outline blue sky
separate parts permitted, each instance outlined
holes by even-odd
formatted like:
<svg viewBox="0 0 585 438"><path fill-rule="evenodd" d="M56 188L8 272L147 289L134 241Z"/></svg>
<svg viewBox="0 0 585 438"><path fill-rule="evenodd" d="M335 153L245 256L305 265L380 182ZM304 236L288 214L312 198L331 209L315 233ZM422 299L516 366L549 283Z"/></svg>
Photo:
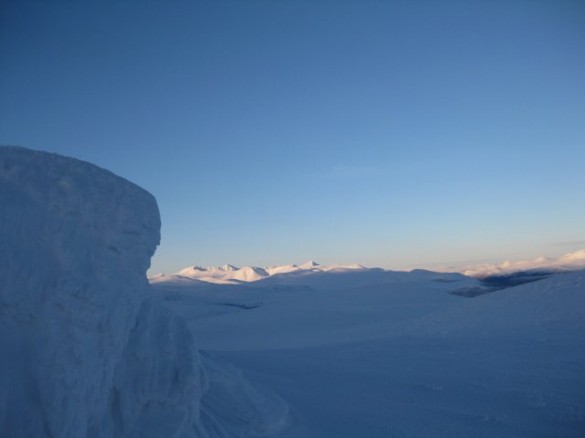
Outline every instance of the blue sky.
<svg viewBox="0 0 585 438"><path fill-rule="evenodd" d="M7 2L0 5L0 142L60 153L90 161L142 185L157 197L163 222L161 246L153 261L152 272L173 272L186 265L268 265L316 260L323 263L360 263L397 269L560 254L582 248L585 233L585 3L581 1L146 1Z"/></svg>

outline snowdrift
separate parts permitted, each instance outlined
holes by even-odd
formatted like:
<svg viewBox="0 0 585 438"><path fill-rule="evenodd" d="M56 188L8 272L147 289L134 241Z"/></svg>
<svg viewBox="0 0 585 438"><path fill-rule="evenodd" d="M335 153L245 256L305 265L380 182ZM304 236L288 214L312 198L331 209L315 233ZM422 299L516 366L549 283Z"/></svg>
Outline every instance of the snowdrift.
<svg viewBox="0 0 585 438"><path fill-rule="evenodd" d="M254 418L237 419L260 430L272 430L286 418L286 405L267 413L255 408L270 396L249 390L250 396L229 398L246 384L242 377L219 366L206 373L192 335L185 323L163 307L151 291L145 274L159 240L160 220L156 201L149 193L122 178L88 163L56 155L12 147L1 147L0 152L0 354L0 426L3 436L34 437L154 437L235 436L242 430L232 426L229 411L217 418L223 407L210 388L223 395L225 403L248 407ZM205 410L201 405L203 399L214 400L214 405Z"/></svg>

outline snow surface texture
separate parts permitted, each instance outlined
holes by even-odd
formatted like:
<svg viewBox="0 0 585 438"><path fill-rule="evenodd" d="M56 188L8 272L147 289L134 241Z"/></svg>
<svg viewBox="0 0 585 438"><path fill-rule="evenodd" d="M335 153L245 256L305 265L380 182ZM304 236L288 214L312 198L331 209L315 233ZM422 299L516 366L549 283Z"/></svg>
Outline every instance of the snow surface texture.
<svg viewBox="0 0 585 438"><path fill-rule="evenodd" d="M0 324L0 429L4 437L203 437L240 436L245 429L272 432L285 423L287 406L268 393L256 391L230 368L222 367L207 358L204 366L196 348L196 342L184 322L165 308L151 291L145 274L159 240L160 220L156 202L150 194L135 185L91 164L61 156L12 147L1 147L0 152ZM225 402L240 408L234 421L218 401L217 393L225 395ZM265 404L276 406L273 410L265 409Z"/></svg>

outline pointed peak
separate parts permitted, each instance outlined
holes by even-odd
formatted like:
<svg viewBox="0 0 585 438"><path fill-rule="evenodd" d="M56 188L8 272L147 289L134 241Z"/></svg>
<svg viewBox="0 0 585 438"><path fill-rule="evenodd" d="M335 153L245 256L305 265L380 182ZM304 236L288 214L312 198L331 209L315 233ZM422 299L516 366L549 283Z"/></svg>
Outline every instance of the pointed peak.
<svg viewBox="0 0 585 438"><path fill-rule="evenodd" d="M320 266L317 262L311 260L299 266L301 268L312 268Z"/></svg>

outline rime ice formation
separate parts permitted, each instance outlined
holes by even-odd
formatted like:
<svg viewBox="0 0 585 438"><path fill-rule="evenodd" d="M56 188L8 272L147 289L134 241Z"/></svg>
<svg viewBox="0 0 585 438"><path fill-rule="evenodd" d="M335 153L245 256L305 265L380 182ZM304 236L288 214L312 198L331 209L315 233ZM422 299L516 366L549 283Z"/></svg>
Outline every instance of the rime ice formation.
<svg viewBox="0 0 585 438"><path fill-rule="evenodd" d="M0 270L1 354L2 359L0 428L11 436L94 437L119 436L178 436L196 416L203 386L198 357L191 336L182 323L153 303L145 273L159 240L160 221L156 201L144 190L108 172L87 163L55 155L18 148L0 148Z"/></svg>
<svg viewBox="0 0 585 438"><path fill-rule="evenodd" d="M160 220L155 198L141 188L109 172L88 163L52 154L13 147L0 147L0 428L4 437L173 437L208 436L205 424L213 423L218 437L224 428L221 421L210 420L207 408L204 422L199 414L202 397L212 398L208 374L221 383L221 370L205 373L194 339L184 322L162 307L150 289L145 273L159 240ZM254 420L260 429L265 418L257 414ZM266 424L279 423L273 416ZM230 386L238 388L232 377ZM229 400L230 391L222 390Z"/></svg>

